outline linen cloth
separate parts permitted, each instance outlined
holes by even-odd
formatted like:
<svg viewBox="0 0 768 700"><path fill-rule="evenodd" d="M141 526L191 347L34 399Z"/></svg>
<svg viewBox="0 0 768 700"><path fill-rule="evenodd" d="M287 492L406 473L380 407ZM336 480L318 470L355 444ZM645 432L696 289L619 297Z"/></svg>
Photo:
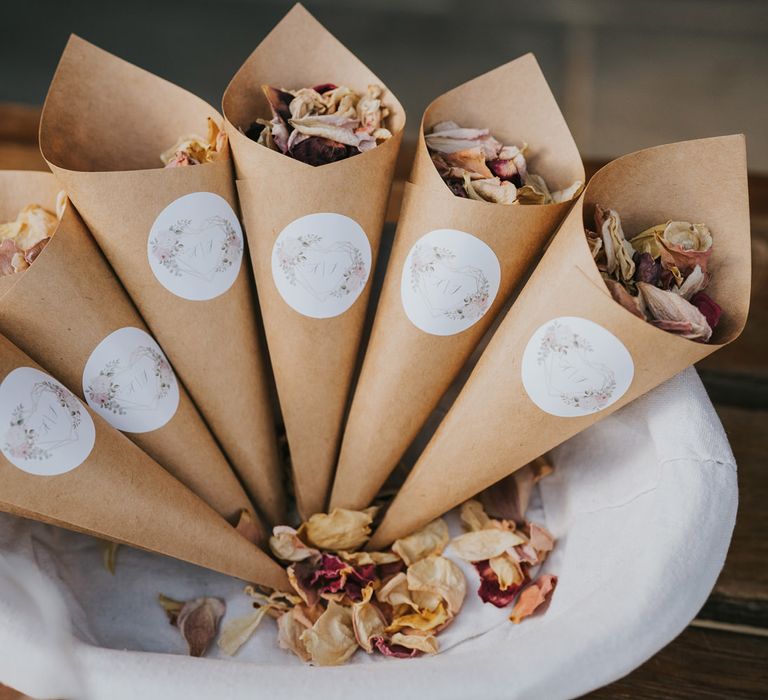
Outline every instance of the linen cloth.
<svg viewBox="0 0 768 700"><path fill-rule="evenodd" d="M167 558L127 548L119 549L116 576L104 570L101 544L92 538L0 514L0 680L37 698L201 700L214 697L236 700L357 697L390 698L571 698L618 679L648 659L682 631L703 605L722 567L734 525L737 506L736 466L726 435L695 371L691 368L560 446L551 454L556 472L539 483L531 517L551 530L558 542L544 569L560 577L548 610L516 626L507 620L508 612L482 603L475 593L479 580L471 565L461 563L469 586L464 606L454 623L438 636L441 652L435 656L402 661L357 653L346 667L311 668L277 646L275 622L268 619L234 659L225 658L215 646L207 659L188 658L179 632L170 626L156 599L158 592L182 600L209 594L227 601L226 621L246 613L250 605L240 581ZM460 532L455 512L448 517L454 535Z"/></svg>

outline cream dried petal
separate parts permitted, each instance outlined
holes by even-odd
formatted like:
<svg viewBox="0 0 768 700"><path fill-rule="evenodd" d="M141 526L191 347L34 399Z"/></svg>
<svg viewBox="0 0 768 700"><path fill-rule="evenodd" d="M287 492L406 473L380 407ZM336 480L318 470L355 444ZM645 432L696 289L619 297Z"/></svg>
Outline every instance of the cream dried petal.
<svg viewBox="0 0 768 700"><path fill-rule="evenodd" d="M470 531L477 531L485 529L488 525L491 519L487 515L483 506L479 501L472 499L462 504L460 511L460 517L466 528Z"/></svg>
<svg viewBox="0 0 768 700"><path fill-rule="evenodd" d="M39 205L32 204L24 207L18 215L16 221L21 224L20 228L15 237L15 241L20 250L24 252L32 248L41 241L52 236L58 224L57 217Z"/></svg>
<svg viewBox="0 0 768 700"><path fill-rule="evenodd" d="M306 116L300 119L289 119L289 124L294 127L295 131L306 136L317 136L348 145L358 147L365 134L359 134L354 131L359 124L357 120L340 114L330 114L324 115Z"/></svg>
<svg viewBox="0 0 768 700"><path fill-rule="evenodd" d="M231 620L224 625L217 643L220 649L227 655L232 656L249 640L259 626L264 617L270 608L265 605L255 609L247 615Z"/></svg>
<svg viewBox="0 0 768 700"><path fill-rule="evenodd" d="M687 300L699 292L704 290L708 286L709 280L709 275L703 272L701 266L697 264L685 279L680 287L674 287L671 291L675 292Z"/></svg>
<svg viewBox="0 0 768 700"><path fill-rule="evenodd" d="M291 651L297 656L306 662L310 661L310 656L301 637L311 626L306 626L304 616L300 615L300 608L294 608L289 610L279 617L277 621L278 629L278 644L280 648Z"/></svg>
<svg viewBox="0 0 768 700"><path fill-rule="evenodd" d="M526 542L517 532L493 528L480 531L468 532L454 539L451 543L453 553L460 558L470 562L483 561L500 555L510 548Z"/></svg>
<svg viewBox="0 0 768 700"><path fill-rule="evenodd" d="M421 560L410 566L407 571L407 581L408 589L412 591L421 591L438 594L445 600L448 614L452 616L456 615L461 608L466 592L466 581L460 568L450 560L445 557L437 555L433 555Z"/></svg>
<svg viewBox="0 0 768 700"><path fill-rule="evenodd" d="M314 625L301 634L300 639L304 644L312 662L320 666L340 665L347 661L354 653L358 647L353 628L351 609L330 601L327 608Z"/></svg>
<svg viewBox="0 0 768 700"><path fill-rule="evenodd" d="M306 539L312 545L321 549L333 551L359 549L369 538L371 531L371 524L377 510L375 506L361 511L355 511L342 508L336 508L329 514L318 513L312 516L300 528L298 534Z"/></svg>
<svg viewBox="0 0 768 700"><path fill-rule="evenodd" d="M654 324L663 329L678 334L687 339L707 342L713 333L703 314L692 304L676 293L660 289L647 283L638 283L638 288L645 301L646 306Z"/></svg>
<svg viewBox="0 0 768 700"><path fill-rule="evenodd" d="M580 194L585 184L581 181L577 180L571 185L565 189L553 191L551 193L551 199L553 203L561 203L575 199Z"/></svg>
<svg viewBox="0 0 768 700"><path fill-rule="evenodd" d="M517 188L511 182L503 181L496 177L472 180L469 173L464 173L464 185L469 198L479 201L483 201L508 205L514 204L517 199Z"/></svg>
<svg viewBox="0 0 768 700"><path fill-rule="evenodd" d="M491 135L489 129L463 128L454 122L442 122L433 127L432 132L425 135L425 140L428 148L439 153L447 154L479 146L487 159L496 159L503 145Z"/></svg>
<svg viewBox="0 0 768 700"><path fill-rule="evenodd" d="M353 603L352 610L352 621L354 634L358 644L362 649L368 653L372 653L373 649L373 645L372 638L383 635L386 627L386 621L383 614L375 604L369 602Z"/></svg>
<svg viewBox="0 0 768 700"><path fill-rule="evenodd" d="M326 110L326 104L322 96L318 92L311 88L303 88L295 92L294 96L289 105L290 114L292 119L302 118L308 115L315 115L324 113Z"/></svg>
<svg viewBox="0 0 768 700"><path fill-rule="evenodd" d="M381 552L377 551L368 552L364 551L353 552L340 550L337 553L340 558L349 563L356 566L379 565L393 563L400 561L400 557L396 553L388 551Z"/></svg>
<svg viewBox="0 0 768 700"><path fill-rule="evenodd" d="M635 272L635 265L633 258L635 250L625 237L618 212L612 209L606 210L596 207L596 220L600 222L600 229L606 254L606 260L607 272L618 280L631 281Z"/></svg>
<svg viewBox="0 0 768 700"><path fill-rule="evenodd" d="M290 561L294 562L301 561L317 554L320 554L318 550L310 547L301 540L296 530L288 526L277 526L273 528L273 534L269 541L270 548L276 557L284 561Z"/></svg>
<svg viewBox="0 0 768 700"><path fill-rule="evenodd" d="M199 657L203 656L216 635L218 625L226 610L226 604L218 598L204 597L184 602L171 599L161 594L159 600L167 615L171 624L178 628L188 647L188 653L192 656Z"/></svg>
<svg viewBox="0 0 768 700"><path fill-rule="evenodd" d="M377 600L395 607L402 605L406 605L414 609L418 609L418 605L414 602L409 586L406 572L400 572L388 580L376 593Z"/></svg>
<svg viewBox="0 0 768 700"><path fill-rule="evenodd" d="M553 535L545 528L534 523L530 523L530 545L540 554L550 552L554 547L555 540Z"/></svg>
<svg viewBox="0 0 768 700"><path fill-rule="evenodd" d="M408 634L396 632L390 636L390 644L420 651L429 654L436 654L439 649L438 641L434 635L430 634Z"/></svg>
<svg viewBox="0 0 768 700"><path fill-rule="evenodd" d="M407 566L432 554L441 554L450 539L447 524L442 518L438 518L414 534L395 541L391 548L404 561Z"/></svg>
<svg viewBox="0 0 768 700"><path fill-rule="evenodd" d="M682 249L687 251L704 252L710 249L712 245L712 236L708 227L704 224L694 224L684 221L668 221L663 232L663 238L667 243L678 246Z"/></svg>

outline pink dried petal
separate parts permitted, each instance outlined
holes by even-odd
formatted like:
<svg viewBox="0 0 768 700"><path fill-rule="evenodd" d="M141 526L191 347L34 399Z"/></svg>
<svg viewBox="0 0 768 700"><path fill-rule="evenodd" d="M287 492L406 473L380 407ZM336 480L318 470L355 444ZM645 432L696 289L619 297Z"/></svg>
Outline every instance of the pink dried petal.
<svg viewBox="0 0 768 700"><path fill-rule="evenodd" d="M410 649L406 647L394 644L382 636L371 638L371 641L375 647L382 655L395 658L414 658L422 655L424 653L417 649Z"/></svg>

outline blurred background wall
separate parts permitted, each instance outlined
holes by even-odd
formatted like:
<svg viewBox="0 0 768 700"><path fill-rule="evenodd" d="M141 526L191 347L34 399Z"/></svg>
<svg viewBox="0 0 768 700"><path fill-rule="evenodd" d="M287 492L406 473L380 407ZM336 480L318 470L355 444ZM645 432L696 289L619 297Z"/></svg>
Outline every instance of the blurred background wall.
<svg viewBox="0 0 768 700"><path fill-rule="evenodd" d="M751 170L768 172L768 2L761 0L383 0L306 0L305 5L396 92L409 113L409 134L415 134L423 107L437 94L530 50L537 55L585 158L607 158L648 146L682 139L735 132L746 132ZM247 55L293 3L281 0L136 0L116 2L93 0L21 0L0 3L0 102L41 104L59 55L71 31L218 104L226 83Z"/></svg>

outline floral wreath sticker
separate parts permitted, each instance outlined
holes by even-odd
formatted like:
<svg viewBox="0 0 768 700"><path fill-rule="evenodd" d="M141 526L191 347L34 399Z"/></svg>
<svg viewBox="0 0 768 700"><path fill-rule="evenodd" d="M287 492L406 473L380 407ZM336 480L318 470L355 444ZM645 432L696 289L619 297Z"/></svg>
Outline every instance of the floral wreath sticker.
<svg viewBox="0 0 768 700"><path fill-rule="evenodd" d="M155 276L164 287L176 295L189 300L206 300L214 298L227 291L237 278L242 261L244 246L242 230L236 215L225 199L211 192L194 192L176 199L159 214L150 231L147 243L147 253L150 266Z"/></svg>
<svg viewBox="0 0 768 700"><path fill-rule="evenodd" d="M367 283L371 267L371 248L367 237L358 223L349 217L334 213L315 213L296 219L283 229L274 244L272 254L272 273L275 284L282 298L296 311L312 318L330 318L345 312L357 300Z"/></svg>
<svg viewBox="0 0 768 700"><path fill-rule="evenodd" d="M179 400L179 388L173 369L156 341L142 329L127 327L113 332L101 341L90 355L83 373L83 393L90 407L116 428L125 432L140 433L155 430L163 426L175 415Z"/></svg>
<svg viewBox="0 0 768 700"><path fill-rule="evenodd" d="M542 410L554 415L564 417L582 416L601 411L619 400L630 386L634 373L634 364L628 351L618 338L597 323L578 317L559 317L542 324L531 337L524 351L521 366L523 384L529 396Z"/></svg>
<svg viewBox="0 0 768 700"><path fill-rule="evenodd" d="M95 427L89 414L77 397L52 377L39 370L29 367L20 367L11 371L0 385L0 426L4 427L1 450L6 459L23 471L37 475L57 475L70 471L80 465L92 451L95 441Z"/></svg>
<svg viewBox="0 0 768 700"><path fill-rule="evenodd" d="M485 242L465 232L449 229L437 229L423 236L412 246L404 264L401 281L401 298L405 312L412 323L425 332L435 335L451 335L467 329L483 317L495 300L500 282L500 265L494 252Z"/></svg>

